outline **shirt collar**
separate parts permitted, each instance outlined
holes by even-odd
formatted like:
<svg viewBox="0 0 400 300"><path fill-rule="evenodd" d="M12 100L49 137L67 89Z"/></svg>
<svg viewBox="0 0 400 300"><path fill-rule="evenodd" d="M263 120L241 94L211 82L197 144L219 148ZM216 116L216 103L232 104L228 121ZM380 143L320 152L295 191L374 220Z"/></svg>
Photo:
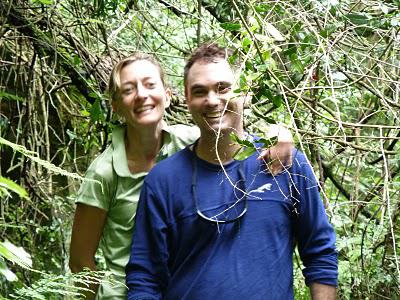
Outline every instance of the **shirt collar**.
<svg viewBox="0 0 400 300"><path fill-rule="evenodd" d="M118 176L123 177L140 177L145 175L149 172L142 172L133 174L129 171L125 146L126 125L122 125L115 128L112 133L113 159L113 167ZM171 130L169 126L163 121L162 125L163 137L161 148L157 157L157 162L167 157L169 152L168 147L171 141Z"/></svg>

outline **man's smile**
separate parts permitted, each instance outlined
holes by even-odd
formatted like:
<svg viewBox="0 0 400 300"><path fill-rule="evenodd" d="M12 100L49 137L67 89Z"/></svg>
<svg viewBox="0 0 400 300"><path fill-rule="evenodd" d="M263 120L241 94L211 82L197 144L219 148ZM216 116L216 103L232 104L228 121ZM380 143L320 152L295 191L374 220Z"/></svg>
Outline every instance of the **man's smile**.
<svg viewBox="0 0 400 300"><path fill-rule="evenodd" d="M210 118L212 119L216 118L220 118L224 115L223 111L214 111L212 112L208 112L204 114L205 119L206 118Z"/></svg>

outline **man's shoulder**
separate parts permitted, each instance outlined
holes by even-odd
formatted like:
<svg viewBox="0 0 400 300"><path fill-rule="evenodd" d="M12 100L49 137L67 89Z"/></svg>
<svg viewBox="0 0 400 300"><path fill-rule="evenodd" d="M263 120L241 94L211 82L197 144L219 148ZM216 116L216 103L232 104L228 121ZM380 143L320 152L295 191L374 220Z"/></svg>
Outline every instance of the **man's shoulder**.
<svg viewBox="0 0 400 300"><path fill-rule="evenodd" d="M165 178L169 178L173 176L181 176L180 174L185 171L188 167L188 163L190 163L190 159L188 156L189 149L185 148L166 158L155 165L146 177L147 181L156 179L161 177Z"/></svg>
<svg viewBox="0 0 400 300"><path fill-rule="evenodd" d="M311 166L309 161L306 155L300 150L296 148L293 148L292 156L293 156L292 164L292 168L299 171L304 170L308 170Z"/></svg>

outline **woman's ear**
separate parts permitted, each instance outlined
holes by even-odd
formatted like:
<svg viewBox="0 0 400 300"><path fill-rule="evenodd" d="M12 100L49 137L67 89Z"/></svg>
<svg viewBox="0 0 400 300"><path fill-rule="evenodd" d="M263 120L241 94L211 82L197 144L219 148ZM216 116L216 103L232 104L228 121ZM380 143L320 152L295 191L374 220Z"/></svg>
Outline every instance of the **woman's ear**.
<svg viewBox="0 0 400 300"><path fill-rule="evenodd" d="M171 104L172 92L170 88L166 88L165 90L166 96L165 108L168 108L170 105Z"/></svg>
<svg viewBox="0 0 400 300"><path fill-rule="evenodd" d="M111 104L112 110L113 113L117 113L118 109L118 106L117 101L113 100L112 100Z"/></svg>

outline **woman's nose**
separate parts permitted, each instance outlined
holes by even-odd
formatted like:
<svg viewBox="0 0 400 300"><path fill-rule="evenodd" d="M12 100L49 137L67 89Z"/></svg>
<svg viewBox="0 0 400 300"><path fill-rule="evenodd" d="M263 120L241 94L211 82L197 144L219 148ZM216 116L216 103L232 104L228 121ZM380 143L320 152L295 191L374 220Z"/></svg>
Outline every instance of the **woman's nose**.
<svg viewBox="0 0 400 300"><path fill-rule="evenodd" d="M142 99L144 99L148 97L148 89L146 87L139 83L137 86L137 98Z"/></svg>

